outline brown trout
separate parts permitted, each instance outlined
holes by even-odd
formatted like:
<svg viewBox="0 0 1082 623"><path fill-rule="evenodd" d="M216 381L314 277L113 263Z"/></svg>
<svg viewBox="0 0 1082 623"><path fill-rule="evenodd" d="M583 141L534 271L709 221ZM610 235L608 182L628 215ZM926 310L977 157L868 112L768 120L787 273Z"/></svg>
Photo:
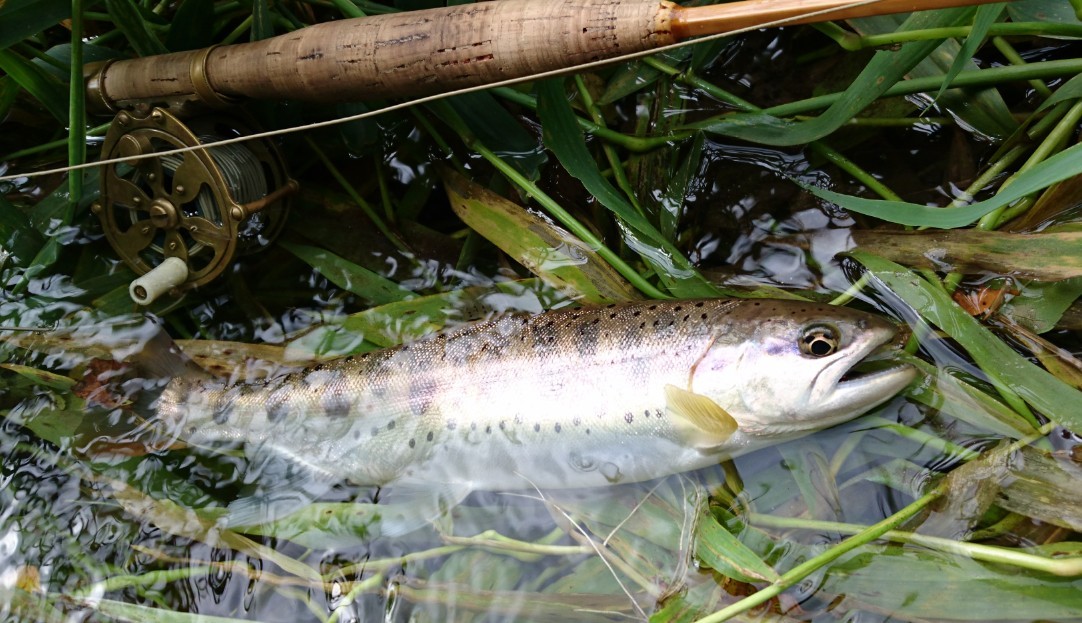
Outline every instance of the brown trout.
<svg viewBox="0 0 1082 623"><path fill-rule="evenodd" d="M472 490L586 487L647 480L707 466L748 451L840 423L886 401L914 379L915 371L905 364L866 374L853 373L853 367L892 340L897 329L885 319L847 308L780 300L702 300L637 303L555 311L533 316L508 316L400 347L348 357L259 383L228 384L218 380L175 379L167 385L157 404L157 415L192 445L234 442L245 446L250 456L273 454L336 481L453 491L447 498L459 498Z"/></svg>

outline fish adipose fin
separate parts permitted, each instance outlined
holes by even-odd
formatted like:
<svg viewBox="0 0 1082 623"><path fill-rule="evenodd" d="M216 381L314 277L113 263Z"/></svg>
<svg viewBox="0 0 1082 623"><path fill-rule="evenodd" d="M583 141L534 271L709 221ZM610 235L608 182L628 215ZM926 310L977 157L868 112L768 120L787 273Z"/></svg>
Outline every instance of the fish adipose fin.
<svg viewBox="0 0 1082 623"><path fill-rule="evenodd" d="M690 445L697 448L708 448L717 446L725 442L738 429L738 423L726 410L708 397L669 384L665 386L667 412L676 426L683 434Z"/></svg>

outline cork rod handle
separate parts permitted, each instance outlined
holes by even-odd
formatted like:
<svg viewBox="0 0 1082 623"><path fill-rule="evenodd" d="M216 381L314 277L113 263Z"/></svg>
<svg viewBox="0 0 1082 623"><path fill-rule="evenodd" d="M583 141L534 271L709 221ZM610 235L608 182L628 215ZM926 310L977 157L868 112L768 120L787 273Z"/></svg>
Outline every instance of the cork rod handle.
<svg viewBox="0 0 1082 623"><path fill-rule="evenodd" d="M417 96L524 77L636 52L647 51L694 36L725 32L830 9L803 21L817 21L985 3L993 0L883 0L854 7L852 0L751 0L699 7L681 7L665 0L500 0L318 24L263 41L109 63L97 68L87 80L88 105L97 112L109 112L139 104L225 106L238 98L290 99L327 102Z"/></svg>

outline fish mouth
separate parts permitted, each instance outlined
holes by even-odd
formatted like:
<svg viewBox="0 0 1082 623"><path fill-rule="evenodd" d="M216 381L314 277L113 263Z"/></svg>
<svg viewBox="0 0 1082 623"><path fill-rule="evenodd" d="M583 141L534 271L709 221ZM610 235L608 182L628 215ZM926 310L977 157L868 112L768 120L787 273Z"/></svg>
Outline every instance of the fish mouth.
<svg viewBox="0 0 1082 623"><path fill-rule="evenodd" d="M830 398L824 406L833 411L864 411L887 401L909 384L917 377L917 371L912 365L897 361L897 340L889 338L848 368L839 376L832 389Z"/></svg>

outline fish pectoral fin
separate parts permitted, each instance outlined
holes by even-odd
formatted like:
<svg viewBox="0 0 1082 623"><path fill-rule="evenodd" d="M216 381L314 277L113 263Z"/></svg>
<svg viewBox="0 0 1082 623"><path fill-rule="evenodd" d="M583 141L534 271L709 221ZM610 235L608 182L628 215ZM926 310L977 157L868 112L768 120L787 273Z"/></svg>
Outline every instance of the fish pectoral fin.
<svg viewBox="0 0 1082 623"><path fill-rule="evenodd" d="M381 489L380 500L376 507L378 518L375 523L375 528L379 535L392 538L402 536L431 524L457 506L473 489L468 485L453 483L412 483L394 482Z"/></svg>
<svg viewBox="0 0 1082 623"><path fill-rule="evenodd" d="M727 411L710 398L669 384L664 387L668 414L691 446L699 448L715 447L725 442L738 429L738 423Z"/></svg>

